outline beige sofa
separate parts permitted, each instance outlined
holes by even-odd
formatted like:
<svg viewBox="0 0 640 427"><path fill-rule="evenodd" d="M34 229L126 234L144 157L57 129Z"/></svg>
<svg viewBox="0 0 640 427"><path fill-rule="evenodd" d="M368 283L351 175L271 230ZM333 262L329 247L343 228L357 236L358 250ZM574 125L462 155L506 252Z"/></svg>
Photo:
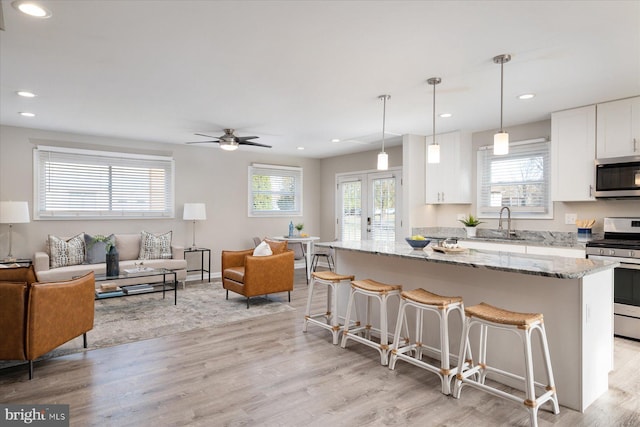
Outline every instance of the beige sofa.
<svg viewBox="0 0 640 427"><path fill-rule="evenodd" d="M184 285L187 275L187 263L184 257L184 248L180 246L171 246L172 259L153 259L139 260L141 238L141 234L115 234L115 242L119 257L119 266L121 275L124 269L132 269L142 262L145 267L169 269L176 272L176 280ZM34 266L38 281L43 282L69 280L76 277L82 276L92 271L97 275L106 273L106 263L92 264L80 264L54 268L50 268L50 261L48 252L43 251L34 253ZM128 285L145 283L162 282L163 277L161 275L150 277L134 277L118 280L118 285ZM173 277L167 276L167 281Z"/></svg>

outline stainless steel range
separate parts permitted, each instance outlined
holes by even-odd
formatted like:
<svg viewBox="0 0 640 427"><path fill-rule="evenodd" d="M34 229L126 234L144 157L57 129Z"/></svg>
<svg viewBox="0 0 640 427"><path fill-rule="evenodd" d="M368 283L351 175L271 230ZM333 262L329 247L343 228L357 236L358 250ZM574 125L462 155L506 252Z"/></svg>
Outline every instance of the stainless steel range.
<svg viewBox="0 0 640 427"><path fill-rule="evenodd" d="M640 218L604 218L604 239L591 241L586 244L587 257L591 259L605 259L618 261L621 265L614 270L614 334L640 340Z"/></svg>

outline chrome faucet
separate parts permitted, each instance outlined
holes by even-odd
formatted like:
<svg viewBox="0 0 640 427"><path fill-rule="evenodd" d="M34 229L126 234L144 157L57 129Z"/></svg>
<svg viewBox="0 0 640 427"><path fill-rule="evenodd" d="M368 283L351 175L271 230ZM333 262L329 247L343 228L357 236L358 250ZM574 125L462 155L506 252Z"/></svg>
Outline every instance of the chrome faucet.
<svg viewBox="0 0 640 427"><path fill-rule="evenodd" d="M511 231L511 211L509 207L505 206L500 210L499 222L498 227L498 231L503 231L503 224L502 226L503 217L502 219L503 212L506 208L507 214L507 221L508 223L507 228L508 226L507 233L507 238L511 238L514 234L515 236L515 231Z"/></svg>

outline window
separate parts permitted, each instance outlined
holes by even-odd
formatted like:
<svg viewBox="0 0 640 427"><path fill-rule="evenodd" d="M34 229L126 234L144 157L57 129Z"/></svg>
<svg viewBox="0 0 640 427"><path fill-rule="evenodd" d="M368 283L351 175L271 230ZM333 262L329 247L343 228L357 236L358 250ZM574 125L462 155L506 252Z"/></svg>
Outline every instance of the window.
<svg viewBox="0 0 640 427"><path fill-rule="evenodd" d="M174 216L174 160L169 157L39 146L34 150L35 216L38 219L137 218L170 218Z"/></svg>
<svg viewBox="0 0 640 427"><path fill-rule="evenodd" d="M249 216L302 216L302 168L259 164L249 166Z"/></svg>
<svg viewBox="0 0 640 427"><path fill-rule="evenodd" d="M527 218L552 218L552 204L550 198L550 158L549 154L550 143L543 139L510 143L510 154L497 156L493 154L492 146L481 147L477 153L478 171L478 216L485 218L497 217L501 208L505 206L509 207L514 217Z"/></svg>

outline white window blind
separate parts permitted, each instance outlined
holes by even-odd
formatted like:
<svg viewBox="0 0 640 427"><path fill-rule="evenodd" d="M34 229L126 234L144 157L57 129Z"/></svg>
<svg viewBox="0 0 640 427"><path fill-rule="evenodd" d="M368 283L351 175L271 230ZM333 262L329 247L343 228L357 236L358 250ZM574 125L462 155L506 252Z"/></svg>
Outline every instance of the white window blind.
<svg viewBox="0 0 640 427"><path fill-rule="evenodd" d="M550 199L550 143L542 138L538 140L515 142L510 144L510 152L506 155L493 155L492 146L480 148L477 154L478 176L478 215L485 218L497 217L501 208L505 206L509 207L513 216L524 218L549 218L552 214L552 205Z"/></svg>
<svg viewBox="0 0 640 427"><path fill-rule="evenodd" d="M359 179L353 181L345 180L341 181L339 185L341 198L342 210L340 217L340 232L341 240L361 240L362 218L362 181Z"/></svg>
<svg viewBox="0 0 640 427"><path fill-rule="evenodd" d="M41 219L61 218L65 219L110 218L165 218L174 216L174 161L171 157L156 156L39 146L34 150L35 216Z"/></svg>
<svg viewBox="0 0 640 427"><path fill-rule="evenodd" d="M255 164L249 167L249 216L302 216L302 190L303 170L299 167L278 166L274 165Z"/></svg>

